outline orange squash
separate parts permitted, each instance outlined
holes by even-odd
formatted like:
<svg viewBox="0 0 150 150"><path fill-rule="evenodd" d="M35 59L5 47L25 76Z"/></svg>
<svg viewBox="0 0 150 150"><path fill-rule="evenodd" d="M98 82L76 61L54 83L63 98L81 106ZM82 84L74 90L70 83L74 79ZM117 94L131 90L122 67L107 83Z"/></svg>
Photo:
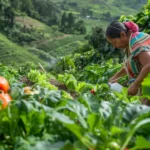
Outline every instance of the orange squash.
<svg viewBox="0 0 150 150"><path fill-rule="evenodd" d="M12 99L10 95L5 93L0 93L0 101L2 101L2 109L6 108L9 103Z"/></svg>
<svg viewBox="0 0 150 150"><path fill-rule="evenodd" d="M0 77L0 90L4 91L4 93L7 93L10 89L9 83L8 83L7 79L1 76Z"/></svg>

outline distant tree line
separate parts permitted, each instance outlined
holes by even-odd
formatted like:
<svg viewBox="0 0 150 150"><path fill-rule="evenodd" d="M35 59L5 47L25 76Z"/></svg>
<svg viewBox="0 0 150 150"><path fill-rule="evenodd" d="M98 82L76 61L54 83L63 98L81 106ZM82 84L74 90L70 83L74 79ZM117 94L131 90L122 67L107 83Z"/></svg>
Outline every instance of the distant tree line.
<svg viewBox="0 0 150 150"><path fill-rule="evenodd" d="M84 34L86 31L83 21L79 21L77 22L75 21L75 17L70 12L68 15L64 13L61 17L61 12L57 5L49 0L0 0L0 22L1 22L0 26L1 30L2 30L7 27L13 27L14 25L15 16L18 15L27 15L40 21L45 23L50 26L57 25L55 26L59 26L60 31L64 32L65 33L79 33ZM69 5L72 6L77 6L77 3L75 2L70 2Z"/></svg>
<svg viewBox="0 0 150 150"><path fill-rule="evenodd" d="M75 20L76 20L72 13L66 14L66 12L64 12L62 16L60 26L60 30L61 32L75 34L73 33L81 34L85 34L86 32L86 30L85 25L83 20L80 20L76 22Z"/></svg>
<svg viewBox="0 0 150 150"><path fill-rule="evenodd" d="M41 21L47 23L45 24L52 25L58 23L58 20L57 13L60 13L60 11L55 4L48 0L0 0L0 16L1 22L4 22L6 27L6 25L8 25L12 27L14 24L14 19L15 15L25 14L33 18L35 18Z"/></svg>

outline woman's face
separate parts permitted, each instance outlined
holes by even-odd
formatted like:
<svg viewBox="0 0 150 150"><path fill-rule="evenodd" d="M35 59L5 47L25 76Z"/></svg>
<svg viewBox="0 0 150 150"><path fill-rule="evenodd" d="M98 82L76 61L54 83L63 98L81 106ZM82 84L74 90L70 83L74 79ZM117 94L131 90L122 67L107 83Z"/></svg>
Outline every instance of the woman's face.
<svg viewBox="0 0 150 150"><path fill-rule="evenodd" d="M125 48L127 47L129 43L129 39L125 33L123 31L123 34L121 33L119 38L113 38L107 37L107 41L113 45L113 47L118 48L120 49Z"/></svg>

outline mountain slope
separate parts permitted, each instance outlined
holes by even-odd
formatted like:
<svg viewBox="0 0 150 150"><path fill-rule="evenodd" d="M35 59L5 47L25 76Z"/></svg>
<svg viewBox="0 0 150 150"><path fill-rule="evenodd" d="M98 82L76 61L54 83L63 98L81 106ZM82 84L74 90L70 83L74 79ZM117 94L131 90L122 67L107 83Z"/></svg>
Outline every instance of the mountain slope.
<svg viewBox="0 0 150 150"><path fill-rule="evenodd" d="M47 66L47 63L38 58L36 55L32 55L32 53L28 52L26 49L22 47L17 45L6 38L4 35L0 34L0 63L2 63L8 65L14 65L15 63L15 66L21 66L19 65L29 62L39 63L38 62L44 65L45 66Z"/></svg>

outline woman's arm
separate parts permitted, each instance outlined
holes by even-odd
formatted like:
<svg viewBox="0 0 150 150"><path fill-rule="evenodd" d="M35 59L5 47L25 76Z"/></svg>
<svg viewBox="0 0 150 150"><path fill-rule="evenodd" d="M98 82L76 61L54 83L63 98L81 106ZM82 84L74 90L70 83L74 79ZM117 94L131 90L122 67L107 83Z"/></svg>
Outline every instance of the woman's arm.
<svg viewBox="0 0 150 150"><path fill-rule="evenodd" d="M136 86L137 85L140 85L144 79L150 72L150 52L141 52L143 53L139 54L139 58L138 56L140 62L142 66L142 68L139 75L135 81Z"/></svg>
<svg viewBox="0 0 150 150"><path fill-rule="evenodd" d="M150 72L150 52L143 52L139 54L138 58L142 66L142 68L139 75L135 81L131 84L128 90L128 94L131 95L135 95L137 92L139 87L144 79Z"/></svg>
<svg viewBox="0 0 150 150"><path fill-rule="evenodd" d="M125 68L124 67L120 69L121 70L117 72L114 76L109 79L109 82L113 83L118 81L119 78L124 76L127 75Z"/></svg>

